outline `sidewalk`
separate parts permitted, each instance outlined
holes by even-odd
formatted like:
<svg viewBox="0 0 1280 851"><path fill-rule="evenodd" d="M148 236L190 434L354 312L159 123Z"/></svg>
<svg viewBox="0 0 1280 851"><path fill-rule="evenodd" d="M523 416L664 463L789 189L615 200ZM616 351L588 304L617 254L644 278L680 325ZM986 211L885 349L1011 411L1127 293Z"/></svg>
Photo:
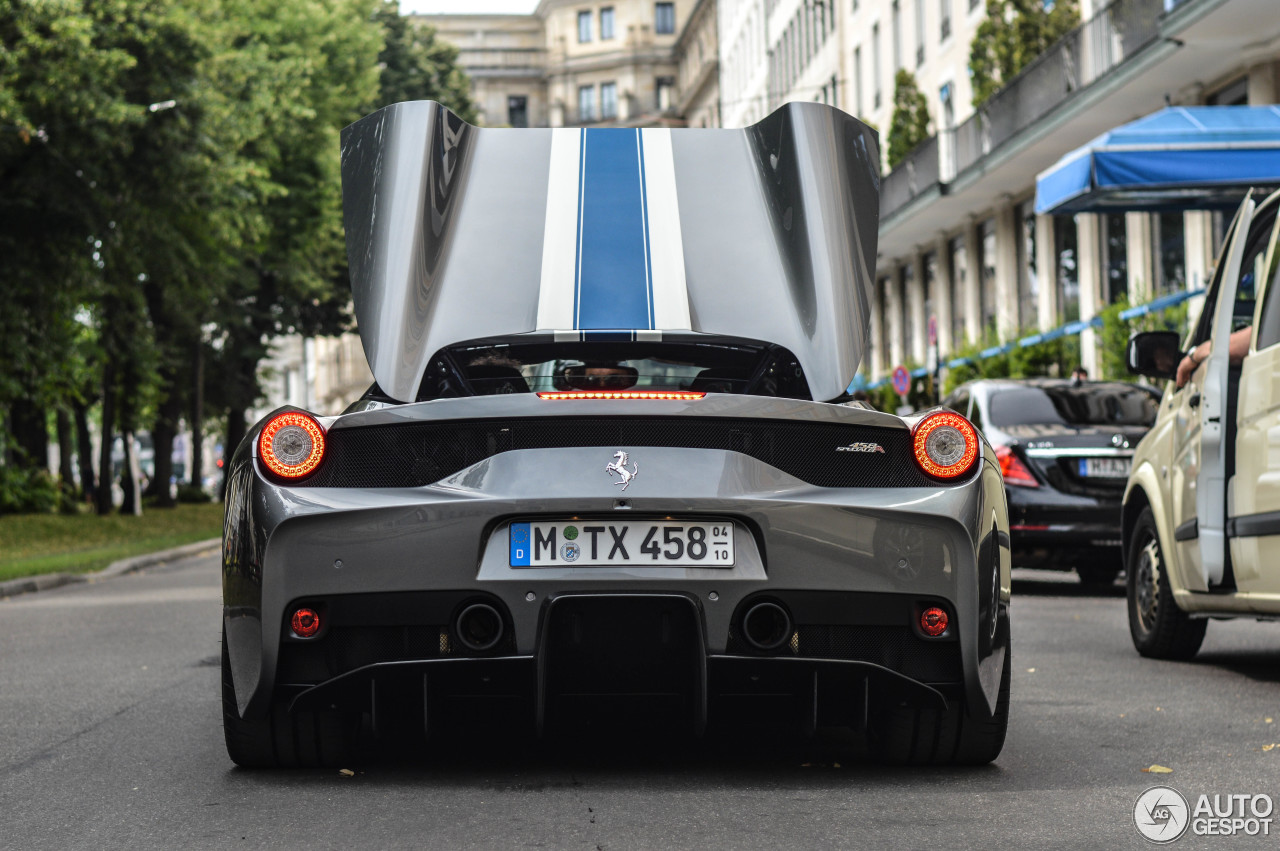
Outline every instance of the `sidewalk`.
<svg viewBox="0 0 1280 851"><path fill-rule="evenodd" d="M145 568L187 557L205 554L216 550L221 544L220 538L212 538L203 541L139 556L118 560L99 571L87 573L53 573L21 578L0 582L0 600L28 593L50 589L73 583L92 582L113 578Z"/></svg>

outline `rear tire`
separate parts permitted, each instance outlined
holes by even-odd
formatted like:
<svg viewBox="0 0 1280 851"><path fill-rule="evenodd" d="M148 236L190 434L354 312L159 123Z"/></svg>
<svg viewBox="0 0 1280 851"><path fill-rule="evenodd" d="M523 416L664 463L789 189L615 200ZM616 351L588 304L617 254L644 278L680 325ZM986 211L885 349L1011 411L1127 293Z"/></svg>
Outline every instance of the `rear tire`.
<svg viewBox="0 0 1280 851"><path fill-rule="evenodd" d="M1205 636L1208 620L1193 620L1177 607L1168 579L1165 560L1160 545L1152 510L1148 506L1138 517L1128 551L1127 578L1127 606L1131 636L1135 647L1142 656L1161 659L1184 660L1192 658L1200 648Z"/></svg>
<svg viewBox="0 0 1280 851"><path fill-rule="evenodd" d="M232 761L243 768L336 767L350 758L355 737L354 723L345 715L336 711L306 712L289 712L287 704L277 703L271 707L268 717L259 719L240 718L224 628L221 659L224 736L227 752Z"/></svg>
<svg viewBox="0 0 1280 851"><path fill-rule="evenodd" d="M868 740L869 751L876 760L885 764L922 766L939 765L985 765L995 760L1002 750L1007 735L1011 676L1011 650L1007 643L996 707L991 717L986 719L971 717L963 702L952 702L944 709L920 709L907 706L891 707L869 719Z"/></svg>

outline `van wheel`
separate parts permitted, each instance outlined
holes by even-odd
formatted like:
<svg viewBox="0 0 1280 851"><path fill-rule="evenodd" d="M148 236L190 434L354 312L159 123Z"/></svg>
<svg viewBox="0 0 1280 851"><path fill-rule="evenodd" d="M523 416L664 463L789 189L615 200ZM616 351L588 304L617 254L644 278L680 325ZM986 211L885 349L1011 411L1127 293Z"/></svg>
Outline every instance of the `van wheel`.
<svg viewBox="0 0 1280 851"><path fill-rule="evenodd" d="M1170 585L1152 511L1148 506L1138 517L1128 552L1127 573L1127 605L1131 635L1135 647L1142 656L1154 658L1180 660L1190 659L1197 653L1205 637L1207 620L1192 620L1176 606Z"/></svg>

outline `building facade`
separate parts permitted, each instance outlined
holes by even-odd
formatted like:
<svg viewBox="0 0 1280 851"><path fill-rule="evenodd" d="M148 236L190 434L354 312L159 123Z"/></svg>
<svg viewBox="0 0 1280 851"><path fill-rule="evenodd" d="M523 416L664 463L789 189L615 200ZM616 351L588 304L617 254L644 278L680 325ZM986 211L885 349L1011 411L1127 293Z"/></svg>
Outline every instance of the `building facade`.
<svg viewBox="0 0 1280 851"><path fill-rule="evenodd" d="M533 15L433 15L410 17L416 23L429 22L441 40L454 45L459 51L458 63L467 73L471 82L471 96L478 109L479 120L484 126L531 127L548 126L549 114L545 83L547 47L543 22Z"/></svg>
<svg viewBox="0 0 1280 851"><path fill-rule="evenodd" d="M929 360L929 327L936 328L936 354L943 363L966 346L1009 342L1043 331L1088 322L1117 301L1141 304L1163 295L1196 291L1205 286L1229 219L1220 213L1185 212L1035 215L1035 177L1065 155L1111 129L1171 104L1275 104L1280 25L1268 0L1080 0L1081 24L977 109L973 108L967 69L968 44L986 12L980 0L862 0L857 5L872 13L859 24L854 13L850 76L861 84L843 107L886 127L885 88L876 113L877 80L884 87L900 60L911 66L929 103L933 136L883 179L879 259L868 375L878 380L896 365L921 366ZM1095 329L1081 331L1081 363L1096 377L1102 363ZM1189 301L1194 316L1201 300Z"/></svg>
<svg viewBox="0 0 1280 851"><path fill-rule="evenodd" d="M472 80L472 96L481 109L481 124L488 126L555 127L566 126L683 126L687 120L682 95L699 122L719 122L717 59L714 36L708 41L707 30L715 28L716 8L715 0L542 0L531 15L469 15L441 14L409 16L415 24L434 27L441 38L459 47L459 64ZM683 60L689 86L683 89L678 81ZM695 26L686 27L696 6Z"/></svg>

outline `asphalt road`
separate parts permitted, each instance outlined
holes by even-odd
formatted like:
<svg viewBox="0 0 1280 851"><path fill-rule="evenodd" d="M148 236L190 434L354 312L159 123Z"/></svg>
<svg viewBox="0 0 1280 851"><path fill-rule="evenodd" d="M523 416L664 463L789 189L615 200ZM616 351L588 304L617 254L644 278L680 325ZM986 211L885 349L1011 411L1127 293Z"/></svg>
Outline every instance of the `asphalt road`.
<svg viewBox="0 0 1280 851"><path fill-rule="evenodd" d="M1191 664L1141 660L1129 645L1121 588L1108 596L1086 596L1069 576L1015 573L1013 712L1006 750L993 767L959 770L889 770L865 762L851 743L834 735L806 747L739 739L691 749L641 747L624 740L588 743L572 755L537 748L520 754L459 750L427 762L385 761L353 766L353 778L331 770L247 772L233 768L223 749L218 694L219 591L217 566L212 555L109 581L0 600L0 848L574 848L805 848L1148 847L1135 831L1131 814L1139 792L1164 782L1187 794L1267 793L1280 804L1280 748L1262 749L1280 741L1280 623L1214 622L1202 653ZM1275 847L1280 840L1187 836L1176 847ZM1174 769L1168 776L1141 773L1153 763Z"/></svg>

